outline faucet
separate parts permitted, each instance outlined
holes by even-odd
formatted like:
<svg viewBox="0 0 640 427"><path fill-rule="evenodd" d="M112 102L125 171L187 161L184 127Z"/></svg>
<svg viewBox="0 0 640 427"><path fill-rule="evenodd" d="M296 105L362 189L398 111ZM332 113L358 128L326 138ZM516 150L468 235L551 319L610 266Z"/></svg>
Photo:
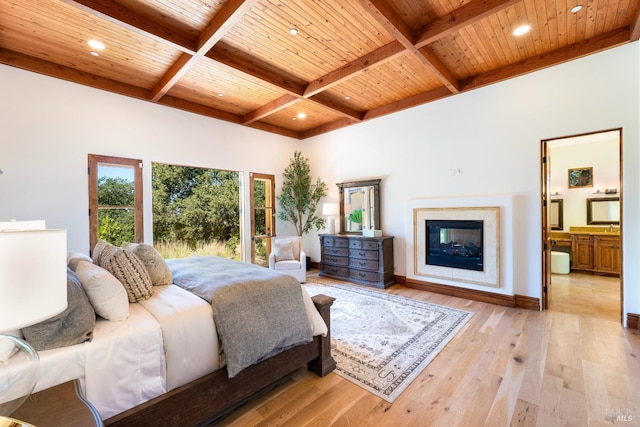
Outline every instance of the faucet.
<svg viewBox="0 0 640 427"><path fill-rule="evenodd" d="M612 223L611 225L610 223L609 232L613 233L614 232L614 228Z"/></svg>

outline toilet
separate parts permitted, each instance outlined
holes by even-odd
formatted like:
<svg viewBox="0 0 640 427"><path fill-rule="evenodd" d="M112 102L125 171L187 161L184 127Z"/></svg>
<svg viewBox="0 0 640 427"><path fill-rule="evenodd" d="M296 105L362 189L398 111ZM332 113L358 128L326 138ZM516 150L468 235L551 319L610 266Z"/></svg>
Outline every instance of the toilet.
<svg viewBox="0 0 640 427"><path fill-rule="evenodd" d="M570 254L563 252L551 251L551 274L570 274Z"/></svg>

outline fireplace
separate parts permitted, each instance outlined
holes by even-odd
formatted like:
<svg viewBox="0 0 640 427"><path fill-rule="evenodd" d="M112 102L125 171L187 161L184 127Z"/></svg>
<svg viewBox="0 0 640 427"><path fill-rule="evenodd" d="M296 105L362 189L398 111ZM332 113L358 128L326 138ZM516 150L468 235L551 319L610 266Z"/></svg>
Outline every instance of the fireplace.
<svg viewBox="0 0 640 427"><path fill-rule="evenodd" d="M438 220L426 219L425 224L426 252L426 264L431 265L477 271L484 271L483 252L483 220Z"/></svg>

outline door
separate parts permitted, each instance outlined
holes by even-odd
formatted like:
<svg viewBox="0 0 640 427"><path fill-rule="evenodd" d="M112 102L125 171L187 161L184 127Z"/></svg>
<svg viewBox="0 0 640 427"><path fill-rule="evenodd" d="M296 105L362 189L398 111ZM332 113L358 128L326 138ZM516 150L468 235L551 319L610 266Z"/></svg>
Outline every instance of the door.
<svg viewBox="0 0 640 427"><path fill-rule="evenodd" d="M542 310L548 309L551 298L551 251L552 247L550 217L550 182L551 160L549 156L546 140L542 142L542 171L541 175L543 179L542 188L542 251L542 271L543 277L542 300Z"/></svg>
<svg viewBox="0 0 640 427"><path fill-rule="evenodd" d="M250 173L250 198L251 204L250 208L251 216L251 263L268 267L268 260L271 249L271 237L276 235L275 208L275 179L274 175L255 173Z"/></svg>

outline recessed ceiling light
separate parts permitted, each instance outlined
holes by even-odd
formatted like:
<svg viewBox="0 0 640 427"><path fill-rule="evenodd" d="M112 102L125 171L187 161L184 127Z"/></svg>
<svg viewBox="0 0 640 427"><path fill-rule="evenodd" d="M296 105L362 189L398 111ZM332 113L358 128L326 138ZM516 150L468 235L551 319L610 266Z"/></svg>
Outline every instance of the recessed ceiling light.
<svg viewBox="0 0 640 427"><path fill-rule="evenodd" d="M582 5L577 5L573 7L570 11L575 14L576 13L580 11L583 7Z"/></svg>
<svg viewBox="0 0 640 427"><path fill-rule="evenodd" d="M520 36L525 34L529 32L531 28L531 26L527 24L523 25L522 25L513 30L513 35L516 36Z"/></svg>
<svg viewBox="0 0 640 427"><path fill-rule="evenodd" d="M92 39L87 42L90 47L96 50L104 50L106 46L105 45L105 44L97 40Z"/></svg>
<svg viewBox="0 0 640 427"><path fill-rule="evenodd" d="M95 57L98 57L99 55L99 53L95 51L91 51L90 54Z"/></svg>
<svg viewBox="0 0 640 427"><path fill-rule="evenodd" d="M222 97L225 95L222 93L218 93L217 95L218 97Z"/></svg>
<svg viewBox="0 0 640 427"><path fill-rule="evenodd" d="M350 96L347 95L347 97L346 95L344 99L346 100L350 100Z"/></svg>
<svg viewBox="0 0 640 427"><path fill-rule="evenodd" d="M301 119L305 119L307 115L305 114L307 113L301 112L297 114L297 118Z"/></svg>
<svg viewBox="0 0 640 427"><path fill-rule="evenodd" d="M289 31L291 35L296 35L298 34L298 30L295 28L291 28L290 31Z"/></svg>

